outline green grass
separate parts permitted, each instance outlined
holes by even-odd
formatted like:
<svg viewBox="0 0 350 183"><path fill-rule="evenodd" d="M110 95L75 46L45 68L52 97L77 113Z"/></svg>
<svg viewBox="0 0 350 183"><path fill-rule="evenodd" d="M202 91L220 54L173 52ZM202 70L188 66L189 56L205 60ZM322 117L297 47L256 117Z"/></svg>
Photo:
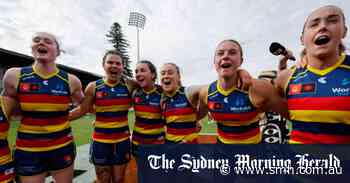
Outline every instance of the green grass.
<svg viewBox="0 0 350 183"><path fill-rule="evenodd" d="M93 115L86 115L84 116L71 122L71 125L75 142L77 146L83 145L84 144L89 143L93 130L92 125L92 123L95 118L95 116Z"/></svg>
<svg viewBox="0 0 350 183"><path fill-rule="evenodd" d="M200 133L203 134L212 134L216 133L216 129L217 127L216 122L209 120L208 119L206 116L202 121L202 128Z"/></svg>
<svg viewBox="0 0 350 183"><path fill-rule="evenodd" d="M96 116L92 115L86 115L76 120L71 122L71 125L75 142L77 146L78 146L89 143L92 133L93 129L92 127L92 123ZM213 122L207 120L207 118L204 118L203 120L201 133L207 134L216 132L216 124ZM16 135L16 130L19 124L19 120L15 120L11 122L9 134L9 142L12 146L14 144ZM134 112L130 111L128 115L130 129L132 129L134 125Z"/></svg>

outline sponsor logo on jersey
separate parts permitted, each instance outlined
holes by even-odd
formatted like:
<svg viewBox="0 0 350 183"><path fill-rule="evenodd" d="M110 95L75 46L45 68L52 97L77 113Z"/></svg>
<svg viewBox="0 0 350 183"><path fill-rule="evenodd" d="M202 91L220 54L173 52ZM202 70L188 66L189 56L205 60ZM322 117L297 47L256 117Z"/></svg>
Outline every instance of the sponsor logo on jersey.
<svg viewBox="0 0 350 183"><path fill-rule="evenodd" d="M350 92L350 88L332 88L332 92L333 92L335 96L349 96Z"/></svg>

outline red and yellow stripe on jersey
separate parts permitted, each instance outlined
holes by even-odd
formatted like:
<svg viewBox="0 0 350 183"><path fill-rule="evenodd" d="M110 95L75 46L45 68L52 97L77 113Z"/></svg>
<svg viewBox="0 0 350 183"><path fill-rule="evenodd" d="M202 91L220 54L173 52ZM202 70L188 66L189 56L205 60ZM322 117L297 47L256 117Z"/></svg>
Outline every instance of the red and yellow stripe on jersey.
<svg viewBox="0 0 350 183"><path fill-rule="evenodd" d="M290 139L290 143L300 143L305 144L324 143L331 144L350 143L350 62L350 58L343 53L335 65L324 70L318 70L309 66L308 68L296 69L292 75L286 88L286 93L288 101L288 106L292 123L292 130Z"/></svg>
<svg viewBox="0 0 350 183"><path fill-rule="evenodd" d="M112 85L108 83L102 79L96 81L95 94L95 101L96 119L94 125L93 140L98 142L107 143L115 143L123 141L129 138L130 134L128 124L128 110L131 106L131 98L130 93L127 87L124 82L120 82L116 85Z"/></svg>
<svg viewBox="0 0 350 183"><path fill-rule="evenodd" d="M161 93L156 86L153 90L147 92L140 88L136 90L133 96L134 109L135 113L135 123L133 131L132 140L133 145L143 144L155 144L162 143L158 140L163 138L165 134L164 129L165 123L162 117L160 102L161 98Z"/></svg>
<svg viewBox="0 0 350 183"><path fill-rule="evenodd" d="M70 90L67 73L61 70L59 70L50 76L44 77L36 73L33 67L25 67L21 69L21 73L17 90L21 111L23 117L17 133L16 148L22 150L36 152L47 151L60 148L72 143L73 139L68 119L68 112L70 101Z"/></svg>
<svg viewBox="0 0 350 183"><path fill-rule="evenodd" d="M15 177L14 169L14 165L7 139L8 129L9 131L9 125L6 114L5 113L3 109L5 108L3 101L2 96L0 96L0 183L5 183L13 181Z"/></svg>
<svg viewBox="0 0 350 183"><path fill-rule="evenodd" d="M256 108L252 103L250 99L249 94L243 91L233 88L230 90L226 91L221 88L217 80L209 85L208 92L208 109L212 118L217 122L218 139L221 143L228 144L253 144L260 143L261 139L261 135L259 125L259 114Z"/></svg>
<svg viewBox="0 0 350 183"><path fill-rule="evenodd" d="M185 89L182 87L176 91L174 95L170 96L165 96L162 103L163 107L163 113L166 123L166 140L170 142L177 143L184 141L188 143L196 142L198 135L196 123L196 112L188 100L184 91Z"/></svg>
<svg viewBox="0 0 350 183"><path fill-rule="evenodd" d="M13 183L15 179L14 161L10 161L10 162L0 165L0 183L11 183L9 182Z"/></svg>

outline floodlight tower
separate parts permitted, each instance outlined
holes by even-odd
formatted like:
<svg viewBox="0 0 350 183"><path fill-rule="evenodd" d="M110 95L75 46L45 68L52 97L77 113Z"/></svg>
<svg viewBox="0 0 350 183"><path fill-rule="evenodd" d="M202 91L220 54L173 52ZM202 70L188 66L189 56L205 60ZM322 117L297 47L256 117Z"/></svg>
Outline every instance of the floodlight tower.
<svg viewBox="0 0 350 183"><path fill-rule="evenodd" d="M129 24L127 25L131 26L135 26L137 29L137 61L140 61L140 56L139 39L139 29L142 28L143 30L146 21L146 17L142 14L137 12L131 12L129 18Z"/></svg>

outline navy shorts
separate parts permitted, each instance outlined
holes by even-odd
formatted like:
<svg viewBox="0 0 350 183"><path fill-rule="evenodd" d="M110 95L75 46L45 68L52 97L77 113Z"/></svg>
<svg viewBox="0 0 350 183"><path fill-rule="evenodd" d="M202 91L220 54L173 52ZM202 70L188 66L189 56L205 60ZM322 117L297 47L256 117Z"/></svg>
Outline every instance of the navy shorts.
<svg viewBox="0 0 350 183"><path fill-rule="evenodd" d="M40 152L30 152L16 149L14 154L15 162L16 174L22 176L31 176L43 173L44 172L59 170L66 168L72 165L74 161L76 154L75 143L70 143L70 144L55 150Z"/></svg>
<svg viewBox="0 0 350 183"><path fill-rule="evenodd" d="M139 155L139 146L141 145L137 145L133 143L131 145L131 151L133 156L136 157Z"/></svg>
<svg viewBox="0 0 350 183"><path fill-rule="evenodd" d="M0 182L14 182L15 177L14 162L12 161L7 163L6 163L2 165L0 165Z"/></svg>
<svg viewBox="0 0 350 183"><path fill-rule="evenodd" d="M115 143L103 143L94 141L91 143L90 150L90 160L92 164L100 166L105 166L122 165L128 163L130 160L130 140L128 139L121 142Z"/></svg>

